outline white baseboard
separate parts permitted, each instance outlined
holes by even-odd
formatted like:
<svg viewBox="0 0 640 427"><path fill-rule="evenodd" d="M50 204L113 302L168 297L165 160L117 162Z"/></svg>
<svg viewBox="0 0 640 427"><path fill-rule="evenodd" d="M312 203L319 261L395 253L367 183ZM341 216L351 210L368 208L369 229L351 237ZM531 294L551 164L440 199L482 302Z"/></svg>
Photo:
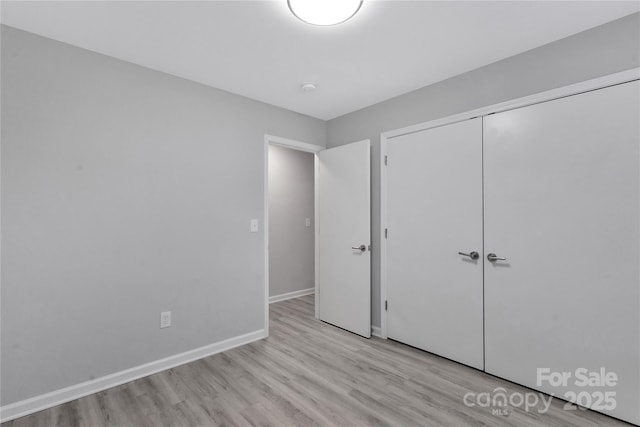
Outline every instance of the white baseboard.
<svg viewBox="0 0 640 427"><path fill-rule="evenodd" d="M381 328L377 326L373 326L372 324L371 329L371 334L374 336L382 338Z"/></svg>
<svg viewBox="0 0 640 427"><path fill-rule="evenodd" d="M269 297L269 304L273 303L303 296L313 294L315 293L315 288L310 288L288 293L273 296Z"/></svg>
<svg viewBox="0 0 640 427"><path fill-rule="evenodd" d="M0 407L0 422L4 422L24 416L86 396L110 388L144 377L221 352L265 338L267 334L265 329L256 331L205 346L122 371L61 389Z"/></svg>

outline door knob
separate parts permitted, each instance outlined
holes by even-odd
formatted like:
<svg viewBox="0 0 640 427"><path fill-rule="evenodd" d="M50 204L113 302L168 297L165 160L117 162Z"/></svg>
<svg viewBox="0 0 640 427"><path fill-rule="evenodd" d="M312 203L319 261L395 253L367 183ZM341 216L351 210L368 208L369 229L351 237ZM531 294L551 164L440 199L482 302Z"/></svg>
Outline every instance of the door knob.
<svg viewBox="0 0 640 427"><path fill-rule="evenodd" d="M493 253L489 253L487 256L487 259L491 262L499 261L503 261L507 259L504 257L500 257Z"/></svg>
<svg viewBox="0 0 640 427"><path fill-rule="evenodd" d="M367 248L366 249L366 245L362 244L362 245L356 247L352 247L353 250L360 250L361 252L365 252Z"/></svg>
<svg viewBox="0 0 640 427"><path fill-rule="evenodd" d="M475 251L473 251L469 253L458 252L459 255L462 255L468 257L473 260L475 260L479 259L479 253Z"/></svg>

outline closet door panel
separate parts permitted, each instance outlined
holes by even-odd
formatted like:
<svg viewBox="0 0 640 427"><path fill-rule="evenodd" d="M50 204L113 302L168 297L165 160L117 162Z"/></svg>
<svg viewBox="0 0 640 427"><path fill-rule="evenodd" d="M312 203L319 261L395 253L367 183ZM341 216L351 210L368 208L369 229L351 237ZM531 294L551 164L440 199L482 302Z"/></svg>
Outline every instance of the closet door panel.
<svg viewBox="0 0 640 427"><path fill-rule="evenodd" d="M640 88L637 81L484 117L484 189L485 251L507 259L490 262L485 258L485 364L487 372L566 399L584 391L581 404L633 423L640 423L640 253L639 248L640 198L639 136L640 128ZM581 386L579 369L601 373L601 368L618 376L615 386ZM541 370L570 373L566 384L553 383L540 377ZM615 407L600 400L598 392L614 392Z"/></svg>
<svg viewBox="0 0 640 427"><path fill-rule="evenodd" d="M387 334L391 338L477 368L483 368L482 293L482 260L468 257L458 253L482 252L482 187L481 150L482 123L480 118L467 121L394 138L388 144L387 188L388 200L387 206L388 226L387 266L388 292Z"/></svg>

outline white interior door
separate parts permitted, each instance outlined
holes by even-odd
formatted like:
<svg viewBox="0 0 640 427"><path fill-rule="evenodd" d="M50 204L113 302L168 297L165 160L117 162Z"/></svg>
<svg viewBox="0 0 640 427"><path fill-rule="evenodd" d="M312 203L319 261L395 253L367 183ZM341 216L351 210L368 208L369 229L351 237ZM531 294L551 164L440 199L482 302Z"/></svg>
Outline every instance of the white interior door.
<svg viewBox="0 0 640 427"><path fill-rule="evenodd" d="M479 369L483 369L482 185L482 119L474 119L394 138L388 142L387 189L387 220L388 228L387 251L387 333L388 337L460 362ZM460 251L471 256L460 255Z"/></svg>
<svg viewBox="0 0 640 427"><path fill-rule="evenodd" d="M370 230L370 141L366 140L318 152L319 198L319 315L321 320L363 336L370 337L371 327L371 294L370 273L371 269Z"/></svg>
<svg viewBox="0 0 640 427"><path fill-rule="evenodd" d="M640 86L637 81L485 117L484 125L485 217L485 250L507 260L490 262L485 259L486 372L568 399L577 395L580 404L636 424L640 423L640 373L639 178ZM580 385L580 368L599 373L602 368L617 375L616 385L605 387ZM538 379L538 369L570 374L565 385ZM615 409L609 399L602 399L606 391L614 394Z"/></svg>

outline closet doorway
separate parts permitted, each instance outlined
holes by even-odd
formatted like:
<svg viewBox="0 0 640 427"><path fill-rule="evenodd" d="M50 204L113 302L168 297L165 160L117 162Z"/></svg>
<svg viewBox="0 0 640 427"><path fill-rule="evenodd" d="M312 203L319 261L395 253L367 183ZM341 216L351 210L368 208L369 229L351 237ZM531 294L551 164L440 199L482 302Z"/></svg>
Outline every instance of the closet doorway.
<svg viewBox="0 0 640 427"><path fill-rule="evenodd" d="M409 344L551 395L635 424L640 422L637 403L640 396L640 302L639 252L640 82L637 75L621 74L576 91L537 99L418 130L412 130L384 141L386 196L383 200L387 240L383 249L386 285L383 291L389 306L383 316L388 337ZM540 374L547 371L560 372L572 381L553 383ZM610 383L581 381L582 377L605 376L617 378ZM607 396L610 402L598 402L599 395Z"/></svg>

